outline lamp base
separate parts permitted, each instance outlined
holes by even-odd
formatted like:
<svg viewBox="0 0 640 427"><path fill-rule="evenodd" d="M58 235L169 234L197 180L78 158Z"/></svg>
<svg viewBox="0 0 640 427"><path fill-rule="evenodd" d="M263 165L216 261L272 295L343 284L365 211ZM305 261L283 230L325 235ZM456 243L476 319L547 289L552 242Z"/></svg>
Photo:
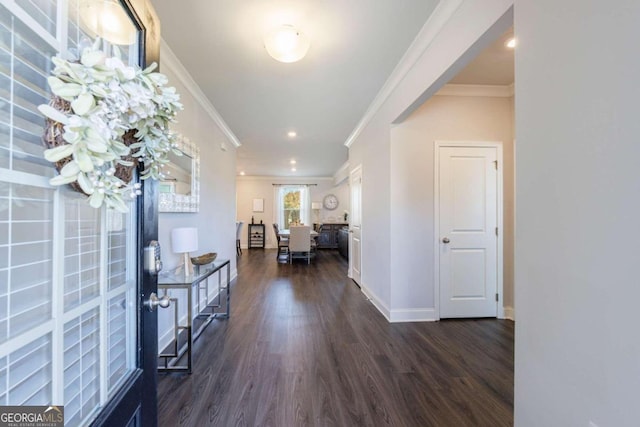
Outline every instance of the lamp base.
<svg viewBox="0 0 640 427"><path fill-rule="evenodd" d="M183 253L183 266L184 276L187 277L191 276L194 272L193 265L191 262L188 252L184 252L186 253Z"/></svg>

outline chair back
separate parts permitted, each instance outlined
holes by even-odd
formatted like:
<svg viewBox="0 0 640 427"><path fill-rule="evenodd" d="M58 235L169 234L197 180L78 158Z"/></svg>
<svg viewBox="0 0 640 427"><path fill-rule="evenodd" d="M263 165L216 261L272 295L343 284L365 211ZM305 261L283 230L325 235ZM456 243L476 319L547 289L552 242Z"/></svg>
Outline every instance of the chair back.
<svg viewBox="0 0 640 427"><path fill-rule="evenodd" d="M311 247L310 240L310 226L296 226L290 228L289 248L290 252L310 252Z"/></svg>
<svg viewBox="0 0 640 427"><path fill-rule="evenodd" d="M238 221L240 222L236 222L236 238L238 241L241 237L241 233L242 227L244 223L243 221Z"/></svg>
<svg viewBox="0 0 640 427"><path fill-rule="evenodd" d="M276 223L272 223L277 242L279 243L280 241L279 229L277 224Z"/></svg>

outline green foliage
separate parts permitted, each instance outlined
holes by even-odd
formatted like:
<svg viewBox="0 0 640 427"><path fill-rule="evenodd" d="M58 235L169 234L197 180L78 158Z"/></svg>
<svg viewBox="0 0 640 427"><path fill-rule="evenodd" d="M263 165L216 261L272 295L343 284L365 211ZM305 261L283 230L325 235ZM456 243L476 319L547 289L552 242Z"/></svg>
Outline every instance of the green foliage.
<svg viewBox="0 0 640 427"><path fill-rule="evenodd" d="M290 224L297 223L300 221L301 192L298 190L294 190L286 193L283 199L284 217L284 223L285 229L289 229Z"/></svg>
<svg viewBox="0 0 640 427"><path fill-rule="evenodd" d="M300 209L300 191L293 191L286 193L284 197L284 208L285 210L294 209Z"/></svg>

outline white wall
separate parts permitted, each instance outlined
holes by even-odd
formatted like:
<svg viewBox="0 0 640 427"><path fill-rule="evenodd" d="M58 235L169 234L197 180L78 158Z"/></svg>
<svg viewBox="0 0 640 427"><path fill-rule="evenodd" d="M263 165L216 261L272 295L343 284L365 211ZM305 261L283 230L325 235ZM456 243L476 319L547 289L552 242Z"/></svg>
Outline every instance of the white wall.
<svg viewBox="0 0 640 427"><path fill-rule="evenodd" d="M497 91L499 96L434 96L402 123L392 128L390 161L391 165L391 277L391 320L427 320L435 318L434 284L434 141L500 141L503 147L504 203L504 225L502 234L504 241L504 305L513 307L513 109L512 98L502 96L503 91Z"/></svg>
<svg viewBox="0 0 640 427"><path fill-rule="evenodd" d="M640 239L640 125L638 103L640 98L638 41L640 37L640 1L622 0L608 2L575 0L517 0L515 26L519 44L516 56L517 215L516 292L515 426L589 426L590 421L599 426L638 426L640 422L640 328L637 314L640 291L638 243Z"/></svg>
<svg viewBox="0 0 640 427"><path fill-rule="evenodd" d="M218 252L218 258L231 260L231 276L236 276L235 231L235 175L236 149L220 128L208 110L212 107L204 104L193 81L167 46L163 43L161 47L161 71L169 78L169 84L176 87L185 108L177 117L178 121L172 128L197 144L200 150L200 209L198 213L159 213L159 238L165 270L177 267L181 261L180 255L172 253L170 233L173 228L189 226L198 228L199 249L193 256L209 252ZM172 310L159 310L159 346L161 350L171 339ZM178 313L181 318L186 317L186 309ZM174 290L174 295L183 298L187 297ZM226 151L221 150L221 143L225 143ZM185 309L186 303L180 307Z"/></svg>
<svg viewBox="0 0 640 427"><path fill-rule="evenodd" d="M441 23L441 28L436 32L426 31L418 37L421 53L408 55L405 59L417 58L403 77L393 81L399 81L396 87L377 101L378 109L367 116L350 139L349 164L351 169L361 164L363 173L362 194L362 286L364 291L383 314L389 317L391 313L391 288L395 279L391 274L391 228L394 221L391 211L391 153L391 124L400 117L408 116L459 71L483 49L512 25L510 8L513 0L443 0L436 10L437 21L431 22L431 28Z"/></svg>
<svg viewBox="0 0 640 427"><path fill-rule="evenodd" d="M267 248L274 248L278 245L271 225L275 222L274 215L274 183L281 184L293 183L302 184L318 184L310 187L310 200L321 202L326 194L333 194L337 196L339 204L335 210L329 211L323 208L318 213L319 222L343 222L342 217L344 210L350 212L350 196L348 183L345 181L335 187L333 177L308 178L282 177L267 177L239 176L236 183L237 191L237 219L244 222L241 238L241 244L242 248L247 248L247 229L246 224L250 224L252 215L256 224L262 220L265 225L266 240L265 244ZM252 212L253 199L264 198L264 213ZM311 210L311 223L316 221L316 212Z"/></svg>

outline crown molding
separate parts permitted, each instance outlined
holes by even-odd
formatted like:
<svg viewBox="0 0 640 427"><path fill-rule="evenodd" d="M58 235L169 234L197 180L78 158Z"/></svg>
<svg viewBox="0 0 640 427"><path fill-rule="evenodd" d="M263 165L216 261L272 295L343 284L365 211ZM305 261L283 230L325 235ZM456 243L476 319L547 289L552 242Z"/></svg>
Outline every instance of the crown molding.
<svg viewBox="0 0 640 427"><path fill-rule="evenodd" d="M514 97L514 84L506 85L478 85L456 84L447 84L434 95L436 96L456 96L479 97Z"/></svg>
<svg viewBox="0 0 640 427"><path fill-rule="evenodd" d="M165 41L161 39L160 49L161 53L160 58L161 66L170 69L204 110L216 124L222 132L235 147L239 147L241 144L238 139L228 126L188 71L180 61Z"/></svg>
<svg viewBox="0 0 640 427"><path fill-rule="evenodd" d="M350 147L362 131L381 107L386 100L434 40L457 9L462 4L463 0L441 0L425 23L416 37L407 50L382 87L355 128L347 139L344 144L346 147Z"/></svg>
<svg viewBox="0 0 640 427"><path fill-rule="evenodd" d="M344 163L338 168L334 175L334 176L341 173L346 172L348 172L349 165L349 161L347 161Z"/></svg>
<svg viewBox="0 0 640 427"><path fill-rule="evenodd" d="M333 180L334 186L338 186L347 179L349 178L349 162L347 161L334 173Z"/></svg>

